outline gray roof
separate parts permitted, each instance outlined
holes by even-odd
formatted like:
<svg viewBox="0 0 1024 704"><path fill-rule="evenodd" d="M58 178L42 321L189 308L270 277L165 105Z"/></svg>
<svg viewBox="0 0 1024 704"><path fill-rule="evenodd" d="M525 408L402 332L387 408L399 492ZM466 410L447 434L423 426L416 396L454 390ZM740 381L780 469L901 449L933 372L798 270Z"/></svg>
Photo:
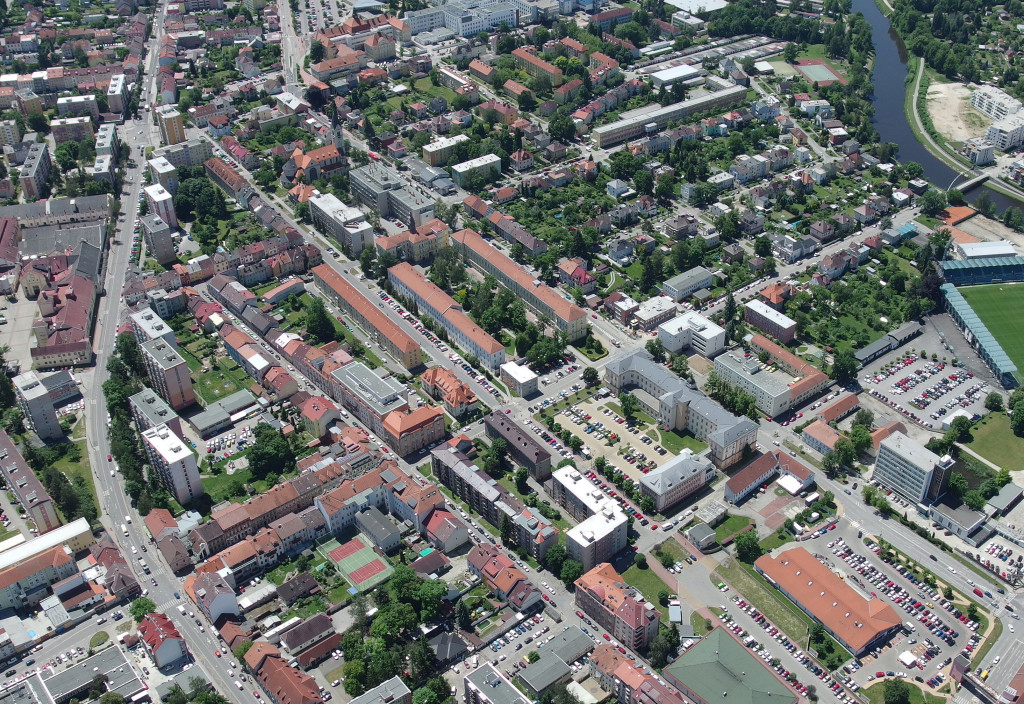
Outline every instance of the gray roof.
<svg viewBox="0 0 1024 704"><path fill-rule="evenodd" d="M66 701L75 695L88 690L94 678L102 674L108 678L107 690L121 695L126 699L145 689L132 664L126 657L120 647L111 647L77 663L71 668L59 670L47 677L48 670L44 670L43 684L55 701Z"/></svg>
<svg viewBox="0 0 1024 704"><path fill-rule="evenodd" d="M594 649L595 645L594 641L577 626L571 626L557 635L544 647L556 653L567 662L574 662Z"/></svg>
<svg viewBox="0 0 1024 704"><path fill-rule="evenodd" d="M74 273L88 279L97 284L101 283L100 278L100 273L102 265L102 251L99 246L82 238L78 244L75 251L76 260L74 268Z"/></svg>
<svg viewBox="0 0 1024 704"><path fill-rule="evenodd" d="M492 704L528 704L528 700L509 682L500 676L492 664L487 663L465 677L466 681L485 694L488 702Z"/></svg>
<svg viewBox="0 0 1024 704"><path fill-rule="evenodd" d="M322 613L317 613L289 630L282 635L282 643L290 652L294 651L297 647L318 636L335 631L329 615Z"/></svg>
<svg viewBox="0 0 1024 704"><path fill-rule="evenodd" d="M359 696L352 699L349 704L383 704L400 700L403 697L410 695L410 691L398 676L396 676Z"/></svg>
<svg viewBox="0 0 1024 704"><path fill-rule="evenodd" d="M697 523L686 532L689 538L699 544L708 538L715 536L715 531L709 527L706 523Z"/></svg>
<svg viewBox="0 0 1024 704"><path fill-rule="evenodd" d="M428 641L437 658L441 662L449 662L456 661L469 651L466 645L457 635L448 633L442 633Z"/></svg>
<svg viewBox="0 0 1024 704"><path fill-rule="evenodd" d="M129 400L133 408L145 417L151 426L159 425L167 422L177 416L174 410L154 390L146 389L132 396Z"/></svg>
<svg viewBox="0 0 1024 704"><path fill-rule="evenodd" d="M543 691L571 674L571 669L554 651L545 647L544 653L539 660L528 666L519 673L518 678L528 689L538 693Z"/></svg>
<svg viewBox="0 0 1024 704"><path fill-rule="evenodd" d="M984 513L974 510L962 502L956 505L949 503L948 497L944 496L941 500L931 506L931 510L964 529L972 527L980 520L984 518Z"/></svg>
<svg viewBox="0 0 1024 704"><path fill-rule="evenodd" d="M1002 488L998 494L987 500L988 505L1001 512L1014 503L1019 499L1024 491L1021 487L1013 483L1009 483Z"/></svg>
<svg viewBox="0 0 1024 704"><path fill-rule="evenodd" d="M640 482L658 495L666 494L670 489L684 482L692 476L705 473L712 463L705 457L684 454L680 454L646 475L642 475Z"/></svg>
<svg viewBox="0 0 1024 704"><path fill-rule="evenodd" d="M22 228L23 239L19 244L19 251L22 256L45 255L76 250L82 241L88 242L100 251L105 241L106 225L103 221L90 223L69 223L62 225L46 225Z"/></svg>
<svg viewBox="0 0 1024 704"><path fill-rule="evenodd" d="M63 219L69 219L75 216L102 210L108 210L111 196L107 193L103 195L67 198L50 199L29 204L20 204L0 207L0 218L9 217L19 220L31 220L48 215Z"/></svg>
<svg viewBox="0 0 1024 704"><path fill-rule="evenodd" d="M371 539L375 543L379 545L384 544L394 539L399 533L398 529L389 521L384 516L375 506L370 506L358 513L356 518L362 529Z"/></svg>
<svg viewBox="0 0 1024 704"><path fill-rule="evenodd" d="M199 431L229 420L231 415L243 409L256 403L256 397L249 391L243 389L221 400L207 406L204 411L190 418L189 422Z"/></svg>
<svg viewBox="0 0 1024 704"><path fill-rule="evenodd" d="M687 288L688 287L712 277L712 272L703 267L698 266L675 276L665 281L665 286L675 289Z"/></svg>
<svg viewBox="0 0 1024 704"><path fill-rule="evenodd" d="M878 356L890 350L895 349L923 330L923 324L912 321L899 327L854 353L855 357L862 363L873 360Z"/></svg>

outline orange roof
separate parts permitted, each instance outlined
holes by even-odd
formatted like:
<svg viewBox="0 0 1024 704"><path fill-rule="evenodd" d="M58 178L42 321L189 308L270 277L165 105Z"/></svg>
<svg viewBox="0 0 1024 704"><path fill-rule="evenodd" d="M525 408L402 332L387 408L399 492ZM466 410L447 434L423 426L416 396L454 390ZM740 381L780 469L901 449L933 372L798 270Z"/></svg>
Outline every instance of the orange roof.
<svg viewBox="0 0 1024 704"><path fill-rule="evenodd" d="M817 416L826 423L829 423L848 414L859 406L859 401L857 395L852 393L848 393L834 400L834 401L817 412Z"/></svg>
<svg viewBox="0 0 1024 704"><path fill-rule="evenodd" d="M829 449L834 449L836 443L841 437L839 433L827 424L818 419L802 431L809 437L817 441Z"/></svg>
<svg viewBox="0 0 1024 704"><path fill-rule="evenodd" d="M53 548L0 572L0 589L6 588L38 573L48 567L60 567L72 561L71 557L65 552L64 546L58 545Z"/></svg>
<svg viewBox="0 0 1024 704"><path fill-rule="evenodd" d="M388 340L404 353L409 353L419 350L419 344L407 334L377 306L360 293L327 264L321 264L313 269L312 273L318 277L355 311L386 340Z"/></svg>
<svg viewBox="0 0 1024 704"><path fill-rule="evenodd" d="M949 226L945 228L950 234L951 241L956 244L967 244L980 242L980 239L956 227Z"/></svg>
<svg viewBox="0 0 1024 704"><path fill-rule="evenodd" d="M445 415L441 408L433 406L423 406L407 414L397 411L392 411L381 421L385 431L389 432L394 438L400 438L404 435L415 432L433 423Z"/></svg>
<svg viewBox="0 0 1024 704"><path fill-rule="evenodd" d="M575 588L588 592L598 601L606 612L625 622L630 629L641 627L648 622L650 616L640 603L643 599L633 589L628 587L610 563L601 563L575 581Z"/></svg>
<svg viewBox="0 0 1024 704"><path fill-rule="evenodd" d="M877 451L882 440L897 432L907 434L907 428L899 421L891 421L870 433L872 441L873 449Z"/></svg>
<svg viewBox="0 0 1024 704"><path fill-rule="evenodd" d="M427 279L407 262L402 262L388 269L388 275L406 287L419 299L418 303L422 313L424 308L428 307L439 314L453 325L486 354L495 354L504 349L504 346L478 326L464 313L460 305L441 289Z"/></svg>
<svg viewBox="0 0 1024 704"><path fill-rule="evenodd" d="M975 215L977 211L969 207L963 206L949 206L940 214L938 219L947 225L956 225L965 220Z"/></svg>
<svg viewBox="0 0 1024 704"><path fill-rule="evenodd" d="M275 646L266 641L256 641L246 653L244 659L247 666L254 671L258 669L264 658L269 657L279 656L280 652Z"/></svg>
<svg viewBox="0 0 1024 704"><path fill-rule="evenodd" d="M876 598L867 600L849 586L801 546L780 554L776 559L767 554L755 561L755 567L772 579L792 599L856 652L875 640L881 633L899 628L901 621L893 607Z"/></svg>
<svg viewBox="0 0 1024 704"><path fill-rule="evenodd" d="M805 389L825 383L828 379L826 375L810 363L803 360L789 351L760 334L754 334L751 340L752 345L767 352L773 359L789 369L793 375L803 377L798 381L792 383L789 388L791 398L799 396Z"/></svg>
<svg viewBox="0 0 1024 704"><path fill-rule="evenodd" d="M173 516L167 509L157 508L152 510L143 519L145 525L153 538L157 538L162 531L167 528L177 529L177 524Z"/></svg>
<svg viewBox="0 0 1024 704"><path fill-rule="evenodd" d="M512 53L513 57L521 60L531 65L540 71L553 78L561 77L563 72L558 68L552 64L540 58L526 49L521 47L516 49Z"/></svg>
<svg viewBox="0 0 1024 704"><path fill-rule="evenodd" d="M530 291L548 307L556 317L568 323L586 317L586 313L572 302L563 298L552 289L544 284L536 284L536 277L514 262L489 244L476 231L465 229L451 235L453 240L487 260L489 264L513 281L522 289Z"/></svg>

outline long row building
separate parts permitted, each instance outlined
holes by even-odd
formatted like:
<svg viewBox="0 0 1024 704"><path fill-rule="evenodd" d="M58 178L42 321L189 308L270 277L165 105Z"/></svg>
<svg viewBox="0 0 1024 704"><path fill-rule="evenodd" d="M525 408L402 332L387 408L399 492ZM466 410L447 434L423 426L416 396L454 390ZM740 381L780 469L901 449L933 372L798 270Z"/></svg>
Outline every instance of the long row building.
<svg viewBox="0 0 1024 704"><path fill-rule="evenodd" d="M586 312L545 284L527 270L493 247L473 230L465 229L451 235L453 242L467 262L485 274L491 274L504 286L509 289L528 306L538 313L549 317L556 329L565 334L570 342L577 340L586 335L588 329Z"/></svg>

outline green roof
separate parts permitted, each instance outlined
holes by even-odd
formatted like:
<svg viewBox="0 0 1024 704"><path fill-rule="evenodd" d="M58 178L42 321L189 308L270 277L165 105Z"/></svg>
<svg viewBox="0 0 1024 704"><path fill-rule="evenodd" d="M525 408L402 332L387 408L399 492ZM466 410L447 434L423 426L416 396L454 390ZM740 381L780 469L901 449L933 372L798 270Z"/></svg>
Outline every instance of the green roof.
<svg viewBox="0 0 1024 704"><path fill-rule="evenodd" d="M724 702L731 704L783 704L796 701L796 695L786 687L746 648L722 628L718 627L663 669L663 674L675 681L684 693L690 692L705 703Z"/></svg>

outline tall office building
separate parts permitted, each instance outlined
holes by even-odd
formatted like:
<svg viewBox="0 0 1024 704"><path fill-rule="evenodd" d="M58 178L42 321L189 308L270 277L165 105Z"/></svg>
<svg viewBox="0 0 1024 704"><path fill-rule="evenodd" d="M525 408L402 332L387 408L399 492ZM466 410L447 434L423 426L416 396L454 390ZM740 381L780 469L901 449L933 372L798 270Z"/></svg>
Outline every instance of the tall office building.
<svg viewBox="0 0 1024 704"><path fill-rule="evenodd" d="M180 354L164 340L157 338L141 345L144 362L153 387L175 411L194 404L195 398L187 364Z"/></svg>
<svg viewBox="0 0 1024 704"><path fill-rule="evenodd" d="M911 439L905 434L896 432L881 441L878 451L873 479L906 499L915 503L930 504L940 495L953 460L948 456L940 457Z"/></svg>
<svg viewBox="0 0 1024 704"><path fill-rule="evenodd" d="M180 504L184 505L203 494L198 468L195 456L184 442L164 424L148 429L143 434L143 441L149 462L165 486Z"/></svg>
<svg viewBox="0 0 1024 704"><path fill-rule="evenodd" d="M169 105L159 107L156 111L157 119L160 130L162 139L165 145L171 145L180 143L186 140L185 130L182 117L175 106Z"/></svg>

